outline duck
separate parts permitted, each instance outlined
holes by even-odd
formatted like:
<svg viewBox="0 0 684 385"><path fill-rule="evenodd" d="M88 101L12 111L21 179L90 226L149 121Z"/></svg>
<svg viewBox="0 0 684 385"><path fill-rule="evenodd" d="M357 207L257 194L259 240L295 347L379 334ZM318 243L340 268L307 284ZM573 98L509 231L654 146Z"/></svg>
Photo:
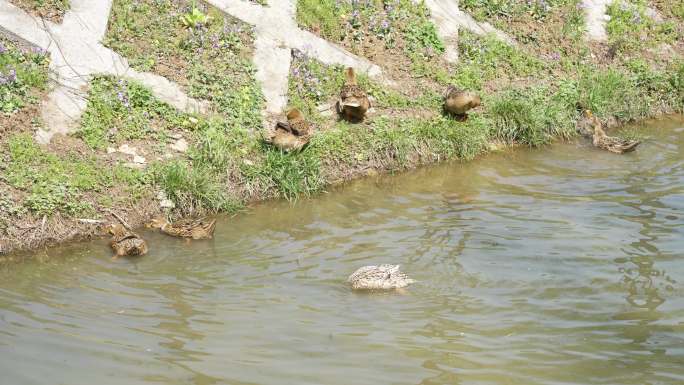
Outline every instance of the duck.
<svg viewBox="0 0 684 385"><path fill-rule="evenodd" d="M122 257L127 257L142 256L148 253L147 243L137 234L127 229L123 226L119 224L113 224L108 227L108 231L112 236L110 242L110 246L114 252L113 260Z"/></svg>
<svg viewBox="0 0 684 385"><path fill-rule="evenodd" d="M216 221L215 219L208 221L204 219L188 219L173 223L169 222L165 217L159 217L153 219L147 226L153 228L159 228L164 233L171 236L183 238L187 238L196 240L203 239L211 239L214 233Z"/></svg>
<svg viewBox="0 0 684 385"><path fill-rule="evenodd" d="M635 150L636 148L641 142L637 140L632 140L608 136L603 129L601 121L592 114L590 110L585 110L585 117L591 120L593 127L593 144L595 147L609 151L613 153L620 154L627 153Z"/></svg>
<svg viewBox="0 0 684 385"><path fill-rule="evenodd" d="M271 131L265 140L281 150L285 152L298 151L308 144L313 134L313 126L304 117L299 109L294 108L287 113L287 122L278 122L274 130Z"/></svg>
<svg viewBox="0 0 684 385"><path fill-rule="evenodd" d="M481 102L480 96L472 92L462 90L452 85L450 85L447 89L444 95L445 102L444 103L444 108L447 113L455 115L459 120L463 121L467 120L467 111L480 106Z"/></svg>
<svg viewBox="0 0 684 385"><path fill-rule="evenodd" d="M338 113L342 115L343 118L351 122L360 122L364 120L367 112L371 107L370 101L366 93L358 84L355 72L353 68L350 67L345 70L345 82L342 87L340 94L340 98L337 104Z"/></svg>
<svg viewBox="0 0 684 385"><path fill-rule="evenodd" d="M399 270L400 265L382 264L378 266L372 265L362 267L358 269L348 277L347 281L354 290L390 290L403 288L417 281L411 279L405 274Z"/></svg>

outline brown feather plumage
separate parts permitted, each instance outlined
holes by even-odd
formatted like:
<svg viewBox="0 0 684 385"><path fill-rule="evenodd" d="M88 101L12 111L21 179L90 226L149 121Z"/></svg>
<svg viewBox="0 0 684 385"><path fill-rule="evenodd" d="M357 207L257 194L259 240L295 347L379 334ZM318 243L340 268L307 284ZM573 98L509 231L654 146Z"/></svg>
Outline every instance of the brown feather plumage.
<svg viewBox="0 0 684 385"><path fill-rule="evenodd" d="M113 258L139 256L145 255L148 250L146 242L137 234L124 228L123 226L117 224L115 225L110 225L108 230L112 237L109 243L114 253Z"/></svg>
<svg viewBox="0 0 684 385"><path fill-rule="evenodd" d="M358 85L355 73L353 68L347 68L345 72L345 82L340 91L340 99L338 102L338 111L342 116L345 119L352 122L357 122L362 121L365 117L367 112L371 107L370 101L365 91Z"/></svg>
<svg viewBox="0 0 684 385"><path fill-rule="evenodd" d="M266 140L278 148L284 151L297 151L302 149L309 141L313 134L314 129L312 124L306 120L300 110L294 108L287 113L288 122L278 122L274 130L272 130Z"/></svg>
<svg viewBox="0 0 684 385"><path fill-rule="evenodd" d="M153 219L151 223L148 225L149 227L158 228L164 233L171 236L184 238L199 239L212 239L215 228L216 220L194 219L187 219L171 223L165 218L162 217Z"/></svg>
<svg viewBox="0 0 684 385"><path fill-rule="evenodd" d="M467 117L467 111L480 105L481 101L479 95L471 92L461 90L453 86L449 86L446 91L444 97L445 98L444 107L445 111L449 113L463 118Z"/></svg>

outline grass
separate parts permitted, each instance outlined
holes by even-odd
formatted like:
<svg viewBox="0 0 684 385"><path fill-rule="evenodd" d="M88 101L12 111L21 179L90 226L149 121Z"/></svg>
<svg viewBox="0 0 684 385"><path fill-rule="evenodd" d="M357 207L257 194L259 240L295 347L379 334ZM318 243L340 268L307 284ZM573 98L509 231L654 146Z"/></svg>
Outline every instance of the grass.
<svg viewBox="0 0 684 385"><path fill-rule="evenodd" d="M173 108L156 100L148 89L137 83L106 76L99 76L92 81L88 99L88 105L81 122L81 127L77 135L93 148L102 149L111 144L117 145L130 140L139 139L153 140L163 143L167 141L167 133L169 129L179 127L188 127L192 125L189 117L181 115Z"/></svg>
<svg viewBox="0 0 684 385"><path fill-rule="evenodd" d="M583 38L585 32L584 15L580 0L543 0L521 1L483 0L462 0L460 4L461 9L471 14L476 19L480 21L487 21L513 38L528 52L548 60L552 65L564 60L577 61L588 54Z"/></svg>
<svg viewBox="0 0 684 385"><path fill-rule="evenodd" d="M88 156L75 152L63 154L51 153L38 146L29 134L13 134L8 140L6 146L8 161L3 170L4 177L9 185L26 193L22 205L30 211L40 215L50 215L59 212L69 215L77 215L94 211L91 202L83 199L85 194L90 192L102 193L116 184L124 183L128 186L136 185L143 177L139 172L117 166L112 168L100 163L94 156Z"/></svg>
<svg viewBox="0 0 684 385"><path fill-rule="evenodd" d="M459 57L460 61L456 70L450 71L444 68L440 68L428 62L421 67L415 65L414 72L420 75L433 76L441 85L452 84L465 89L482 90L487 83L493 80L509 79L536 74L545 69L545 64L541 61L532 57L501 41L492 35L482 37L466 31L461 31L459 35Z"/></svg>
<svg viewBox="0 0 684 385"><path fill-rule="evenodd" d="M10 115L18 111L27 105L37 103L37 93L45 89L47 85L47 73L48 57L41 51L23 51L7 40L0 39L0 114Z"/></svg>
<svg viewBox="0 0 684 385"><path fill-rule="evenodd" d="M555 139L562 138L566 139L575 135L575 122L577 112L572 99L573 94L560 92L554 94L548 87L534 86L528 88L507 90L497 95L488 102L491 104L488 110L492 119L495 132L495 137L508 143L518 143L530 146L540 146L548 143Z"/></svg>
<svg viewBox="0 0 684 385"><path fill-rule="evenodd" d="M168 0L119 0L114 2L108 33L104 43L128 58L132 67L139 70L156 72L182 85L192 97L210 101L215 112L219 113L231 124L240 126L247 130L256 131L261 124L260 113L263 102L261 91L254 78L255 69L251 62L253 34L251 27L225 15L215 8L206 6L199 2ZM192 21L188 24L188 16Z"/></svg>
<svg viewBox="0 0 684 385"><path fill-rule="evenodd" d="M657 22L647 15L646 10L647 3L641 0L627 2L619 1L615 1L609 5L606 13L610 16L606 28L611 46L619 53L628 53L641 50L646 46L653 46L658 43L663 43L672 44L680 37L676 22L671 20L667 20L662 22Z"/></svg>
<svg viewBox="0 0 684 385"><path fill-rule="evenodd" d="M366 46L383 47L389 53L394 53L394 61L406 56L413 62L425 62L436 59L445 51L445 47L429 17L429 11L423 2L414 2L410 0L402 0L384 1L380 0L350 1L324 0L320 1L308 0L297 0L297 20L299 24L331 41L342 44L353 52L364 55Z"/></svg>
<svg viewBox="0 0 684 385"><path fill-rule="evenodd" d="M64 13L70 9L70 0L10 0L10 2L41 17L47 18L54 21L61 21Z"/></svg>

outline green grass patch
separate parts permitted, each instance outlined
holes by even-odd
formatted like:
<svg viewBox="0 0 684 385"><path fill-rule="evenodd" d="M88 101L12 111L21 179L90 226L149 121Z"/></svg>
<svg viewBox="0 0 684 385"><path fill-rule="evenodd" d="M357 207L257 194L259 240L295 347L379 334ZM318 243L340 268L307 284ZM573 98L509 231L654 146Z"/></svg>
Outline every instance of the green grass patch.
<svg viewBox="0 0 684 385"><path fill-rule="evenodd" d="M453 84L465 89L480 90L490 81L504 77L509 79L536 74L545 70L546 66L543 62L522 52L491 35L482 37L466 31L460 31L459 36L459 54L460 62L452 72L433 63L425 62L414 65L413 71L419 75L432 77L441 84Z"/></svg>
<svg viewBox="0 0 684 385"><path fill-rule="evenodd" d="M378 0L359 1L311 0L298 0L297 5L297 20L300 25L318 32L329 41L346 43L354 51L366 43L382 45L387 49L402 47L409 58L415 61L424 61L434 59L445 50L444 44L438 36L435 25L431 21L429 11L423 2L416 2L409 0L386 1Z"/></svg>
<svg viewBox="0 0 684 385"><path fill-rule="evenodd" d="M95 157L78 153L54 154L38 146L29 134L14 134L7 142L8 163L2 171L8 184L27 193L23 206L35 213L42 215L49 215L59 212L69 215L76 215L92 211L93 207L88 201L83 199L84 194L91 192L103 193L107 189L119 183L129 186L136 185L142 181L142 175L139 171L101 165Z"/></svg>
<svg viewBox="0 0 684 385"><path fill-rule="evenodd" d="M10 115L16 112L28 104L37 103L37 91L46 90L48 58L42 51L25 51L18 48L12 43L0 38L0 113Z"/></svg>
<svg viewBox="0 0 684 385"><path fill-rule="evenodd" d="M65 12L70 9L70 0L9 0L19 7L45 18L55 21L60 21Z"/></svg>
<svg viewBox="0 0 684 385"><path fill-rule="evenodd" d="M157 141L164 143L167 139L167 129L174 128L192 127L192 122L189 116L181 114L175 109L157 100L149 89L136 82L107 76L95 77L91 83L87 107L82 119L80 129L77 134L91 147L101 149L110 144L119 144L125 141L137 139L145 139Z"/></svg>
<svg viewBox="0 0 684 385"><path fill-rule="evenodd" d="M164 164L160 164L153 170L154 180L176 204L182 212L189 213L212 211L221 211L232 212L240 207L240 202L229 195L227 187L218 175L210 169L199 166L195 167L182 160L175 160Z"/></svg>
<svg viewBox="0 0 684 385"><path fill-rule="evenodd" d="M619 53L626 53L639 51L645 47L652 47L656 44L662 42L671 44L680 38L676 22L670 20L661 22L657 22L647 15L646 10L647 2L643 0L634 0L630 1L616 0L608 6L606 14L610 16L606 28L611 46Z"/></svg>
<svg viewBox="0 0 684 385"><path fill-rule="evenodd" d="M244 164L241 171L245 177L245 184L261 190L261 194L268 195L268 191L276 191L279 197L294 199L301 195L309 196L313 193L320 191L325 183L321 173L321 164L316 152L309 147L297 152L286 153L266 144L262 144L262 157L252 164Z"/></svg>
<svg viewBox="0 0 684 385"><path fill-rule="evenodd" d="M252 44L254 37L251 27L226 15L217 9L198 2L167 0L119 0L114 2L110 24L105 44L127 57L132 67L142 71L152 71L179 83L185 87L190 96L211 102L215 110L224 116L229 123L240 126L247 130L257 130L261 122L260 112L263 105L261 90L254 78L255 69L251 61Z"/></svg>
<svg viewBox="0 0 684 385"><path fill-rule="evenodd" d="M495 130L494 136L507 142L524 144L530 146L538 146L546 144L555 138L567 138L575 135L575 123L577 112L572 99L576 94L563 92L555 93L547 87L537 86L528 88L507 90L500 93L488 100L488 111Z"/></svg>
<svg viewBox="0 0 684 385"><path fill-rule="evenodd" d="M554 7L566 4L570 0L544 0L522 1L498 0L461 0L459 5L463 10L469 12L477 21L485 21L493 19L509 19L520 18L526 15L530 15L534 20L543 20L549 16Z"/></svg>

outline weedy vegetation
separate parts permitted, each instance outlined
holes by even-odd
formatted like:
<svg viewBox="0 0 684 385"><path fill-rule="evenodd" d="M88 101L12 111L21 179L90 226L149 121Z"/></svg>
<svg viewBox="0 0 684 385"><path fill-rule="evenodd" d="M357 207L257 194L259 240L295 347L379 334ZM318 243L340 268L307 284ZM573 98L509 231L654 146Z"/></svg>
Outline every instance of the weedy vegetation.
<svg viewBox="0 0 684 385"><path fill-rule="evenodd" d="M52 21L59 22L62 20L64 13L70 9L70 4L69 0L10 0L10 2L23 9L40 17L46 18Z"/></svg>

